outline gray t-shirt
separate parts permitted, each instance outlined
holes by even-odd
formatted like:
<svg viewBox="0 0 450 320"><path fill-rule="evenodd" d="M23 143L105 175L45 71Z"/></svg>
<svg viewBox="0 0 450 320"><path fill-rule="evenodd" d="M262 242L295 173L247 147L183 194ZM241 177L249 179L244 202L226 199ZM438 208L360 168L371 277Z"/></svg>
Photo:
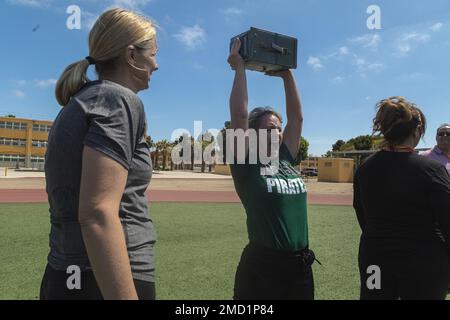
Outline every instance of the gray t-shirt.
<svg viewBox="0 0 450 320"><path fill-rule="evenodd" d="M150 151L145 139L146 119L142 102L134 92L114 82L105 80L90 81L80 90L60 112L55 120L49 135L45 166L46 180L46 189L48 196L51 220L49 264L56 270L66 270L69 265L78 265L83 271L91 268L84 244L78 219L78 208L83 147L88 146L112 158L129 171L125 189L121 201L119 215L124 231L133 277L139 280L154 282L154 247L156 235L152 221L148 213L148 202L145 192L150 182L152 171Z"/></svg>

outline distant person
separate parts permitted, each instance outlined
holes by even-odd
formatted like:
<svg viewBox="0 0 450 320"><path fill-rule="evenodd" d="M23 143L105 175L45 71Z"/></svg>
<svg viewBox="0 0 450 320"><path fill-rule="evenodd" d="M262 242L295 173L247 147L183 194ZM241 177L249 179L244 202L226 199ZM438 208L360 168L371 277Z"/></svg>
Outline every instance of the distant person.
<svg viewBox="0 0 450 320"><path fill-rule="evenodd" d="M121 9L113 9L105 12L98 18L89 35L89 56L67 67L56 84L56 99L63 107L58 115L50 132L45 164L46 186L50 208L50 249L47 266L42 280L40 299L155 299L154 246L156 238L153 224L148 215L148 202L145 192L151 179L152 167L149 148L145 140L147 127L144 107L137 93L148 88L152 73L158 69L155 57L157 49L155 28L151 21L135 13ZM67 287L67 279L76 272L69 266L75 266L81 270L81 289ZM94 65L99 80L89 81L86 75L89 65ZM70 283L74 287L77 283L72 276Z"/></svg>
<svg viewBox="0 0 450 320"><path fill-rule="evenodd" d="M447 286L450 279L450 179L448 173L441 164L416 154L414 149L425 133L426 121L424 114L417 106L400 97L393 97L378 102L376 115L373 121L375 132L380 132L384 137L384 149L371 156L357 169L354 180L354 207L362 232L359 249L359 263L361 286L361 300L381 299L385 300L398 299L445 299Z"/></svg>
<svg viewBox="0 0 450 320"><path fill-rule="evenodd" d="M243 60L239 53L240 41L236 40L233 44L228 61L235 73L234 83L230 99L231 129L274 130L279 138L279 171L270 175L262 175L261 168L270 168L259 161L255 164L249 163L249 146L245 146L246 164L231 164L231 171L236 190L246 211L249 242L242 254L235 276L234 299L239 300L262 299L301 299L310 300L314 299L314 287L313 274L311 266L314 261L314 254L309 248L307 214L307 195L305 186L299 174L294 168L294 162L298 151L303 121L303 115L299 96L293 74L290 70L269 73L269 75L280 77L285 84L287 123L283 131L281 115L271 108L257 108L248 113L248 103L246 73ZM269 137L267 148L270 153L271 142Z"/></svg>
<svg viewBox="0 0 450 320"><path fill-rule="evenodd" d="M445 166L450 175L450 124L442 124L437 130L436 138L437 144L433 149L422 153L422 155L428 158L436 161L440 163Z"/></svg>

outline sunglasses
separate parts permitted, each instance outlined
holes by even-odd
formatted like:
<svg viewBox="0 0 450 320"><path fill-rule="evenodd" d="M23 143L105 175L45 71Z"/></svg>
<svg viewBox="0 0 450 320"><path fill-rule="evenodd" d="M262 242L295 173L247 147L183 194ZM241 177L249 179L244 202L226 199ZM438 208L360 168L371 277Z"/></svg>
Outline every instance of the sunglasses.
<svg viewBox="0 0 450 320"><path fill-rule="evenodd" d="M450 137L450 132L442 132L438 133L438 136L441 137Z"/></svg>

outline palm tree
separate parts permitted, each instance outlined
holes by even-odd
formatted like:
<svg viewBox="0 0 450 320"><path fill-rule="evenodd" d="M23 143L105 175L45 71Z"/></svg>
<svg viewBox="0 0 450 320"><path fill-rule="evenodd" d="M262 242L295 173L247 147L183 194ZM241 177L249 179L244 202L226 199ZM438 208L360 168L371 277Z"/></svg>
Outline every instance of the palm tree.
<svg viewBox="0 0 450 320"><path fill-rule="evenodd" d="M159 148L162 152L163 156L163 170L167 169L166 168L166 162L168 154L168 152L170 152L172 145L173 144L164 139L158 142L159 144Z"/></svg>
<svg viewBox="0 0 450 320"><path fill-rule="evenodd" d="M226 164L226 148L227 150L226 143L226 131L227 129L231 129L231 123L230 121L226 121L224 124L224 128L220 131L220 135L218 135L217 140L219 140L219 144L220 142L219 137L221 134L222 141L222 145L220 146L222 150L222 163Z"/></svg>
<svg viewBox="0 0 450 320"><path fill-rule="evenodd" d="M178 139L175 140L172 147L173 147L179 144L182 146L183 146L183 141L187 140L189 139L191 143L190 148L191 146L191 164L193 160L193 141L190 135L186 134L181 135ZM179 156L183 159L184 159L184 152L185 152L184 148L181 148L180 152L179 150ZM183 160L181 166L182 171L183 170L186 170L186 167L187 163ZM191 170L194 168L190 167ZM189 164L187 167L189 168Z"/></svg>
<svg viewBox="0 0 450 320"><path fill-rule="evenodd" d="M207 147L215 142L215 139L209 131L206 131L205 133L199 136L199 141L201 138L202 150L202 161L201 172L203 173L205 172L206 164L206 163L203 156L204 152ZM213 150L212 154L213 158L215 154L215 150ZM209 172L211 172L211 163L209 166Z"/></svg>
<svg viewBox="0 0 450 320"><path fill-rule="evenodd" d="M155 147L155 144L151 137L152 136L146 136L145 139L147 144L150 150L151 149Z"/></svg>
<svg viewBox="0 0 450 320"><path fill-rule="evenodd" d="M158 169L159 168L158 164L159 160L159 154L161 150L162 152L163 143L162 145L161 141L159 141L155 143L155 147L154 160L154 168Z"/></svg>

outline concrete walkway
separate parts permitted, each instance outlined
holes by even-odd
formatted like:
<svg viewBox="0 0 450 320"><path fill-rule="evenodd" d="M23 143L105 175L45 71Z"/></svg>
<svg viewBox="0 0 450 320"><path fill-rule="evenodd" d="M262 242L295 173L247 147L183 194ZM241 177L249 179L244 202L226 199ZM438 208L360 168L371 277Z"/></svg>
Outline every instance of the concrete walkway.
<svg viewBox="0 0 450 320"><path fill-rule="evenodd" d="M231 176L220 175L212 173L206 173L187 171L153 171L153 175L152 179L231 179ZM45 178L45 173L41 171L17 171L14 169L7 169L7 176L5 176L5 168L0 168L0 179L29 178Z"/></svg>

